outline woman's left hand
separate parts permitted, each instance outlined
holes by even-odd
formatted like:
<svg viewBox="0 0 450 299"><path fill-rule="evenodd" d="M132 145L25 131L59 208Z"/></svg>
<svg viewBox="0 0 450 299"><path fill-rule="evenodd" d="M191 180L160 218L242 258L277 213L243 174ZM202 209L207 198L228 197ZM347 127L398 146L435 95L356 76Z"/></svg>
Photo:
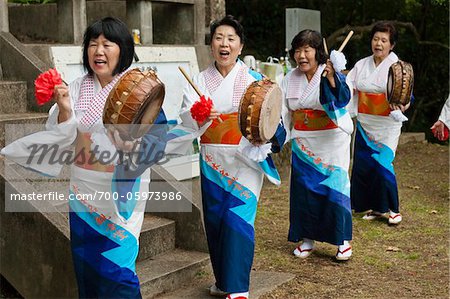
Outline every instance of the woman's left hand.
<svg viewBox="0 0 450 299"><path fill-rule="evenodd" d="M410 106L410 103L409 103L405 105L399 104L389 104L391 110L401 110L402 113L406 111Z"/></svg>
<svg viewBox="0 0 450 299"><path fill-rule="evenodd" d="M326 76L332 88L335 88L336 86L334 77L335 71L332 63L330 59L327 59L326 64L324 71L328 72L327 73L327 76Z"/></svg>
<svg viewBox="0 0 450 299"><path fill-rule="evenodd" d="M133 150L137 150L137 146L138 146L140 141L138 140L129 141L125 140L122 139L119 133L119 131L113 128L108 128L107 134L109 138L115 147L119 150L125 153L129 153L133 151Z"/></svg>

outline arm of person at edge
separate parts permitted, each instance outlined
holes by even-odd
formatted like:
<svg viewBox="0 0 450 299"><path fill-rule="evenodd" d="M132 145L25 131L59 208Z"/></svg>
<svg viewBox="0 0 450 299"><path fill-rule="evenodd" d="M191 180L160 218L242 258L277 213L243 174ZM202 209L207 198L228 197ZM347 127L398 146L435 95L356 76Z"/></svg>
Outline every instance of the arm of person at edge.
<svg viewBox="0 0 450 299"><path fill-rule="evenodd" d="M430 129L435 131L432 132L434 133L434 137L442 141L443 141L444 137L444 131L446 126L441 120L437 120Z"/></svg>
<svg viewBox="0 0 450 299"><path fill-rule="evenodd" d="M440 115L438 119L433 125L430 129L433 130L434 137L442 141L444 140L444 131L447 126L446 123L448 124L449 122L450 106L450 96L449 96L444 105L441 111Z"/></svg>
<svg viewBox="0 0 450 299"><path fill-rule="evenodd" d="M110 137L117 149L122 152L129 155L129 157L116 166L116 178L137 178L147 169L155 164L163 158L164 158L164 153L167 142L167 138L168 126L164 111L161 109L156 120L151 126L148 131L141 139L130 141L125 141L120 138L118 131L114 131Z"/></svg>

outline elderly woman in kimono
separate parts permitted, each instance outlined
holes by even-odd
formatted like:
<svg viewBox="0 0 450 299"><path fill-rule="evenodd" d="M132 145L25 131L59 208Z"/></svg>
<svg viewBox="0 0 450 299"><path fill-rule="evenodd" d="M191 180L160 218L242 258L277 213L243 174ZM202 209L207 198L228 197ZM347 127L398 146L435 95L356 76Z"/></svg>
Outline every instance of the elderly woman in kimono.
<svg viewBox="0 0 450 299"><path fill-rule="evenodd" d="M353 127L350 116L346 109L351 96L350 91L345 81L345 76L335 71L333 63L326 56L320 33L312 30L303 30L294 37L291 44L290 56L297 63L297 67L287 74L282 83L284 95L284 105L283 120L286 128L290 130L290 137L292 145L292 164L290 190L290 225L288 237L291 242L303 241L293 252L296 257L307 258L315 248L315 241L325 242L337 245L336 260L348 260L353 252L349 242L352 238L352 219L350 203L350 190L348 172L350 157L350 143ZM324 70L327 75L323 77Z"/></svg>
<svg viewBox="0 0 450 299"><path fill-rule="evenodd" d="M211 261L216 281L210 288L210 294L214 296L227 296L227 298L248 298L250 273L254 254L254 224L259 196L263 182L263 172L272 182L279 183L279 177L269 156L261 161L254 161L241 152L250 143L241 135L238 123L238 110L241 97L252 82L262 79L261 75L251 70L238 58L244 45L243 26L230 15L211 25L211 51L214 61L208 68L193 78L193 82L205 96L213 100L213 108L209 117L202 124L193 119L190 109L199 98L190 84L186 87L180 116L183 123L170 132L179 136L167 143L167 151L171 152L178 141L191 140L197 136L201 136L200 166L201 176L201 185L204 219ZM272 139L272 150L284 143L284 128L280 125L278 135Z"/></svg>
<svg viewBox="0 0 450 299"><path fill-rule="evenodd" d="M131 141L124 142L115 130L110 135L103 126L102 117L103 107L110 91L132 63L134 52L133 40L125 24L118 19L107 17L92 24L85 31L83 45L83 64L88 73L72 82L69 86L61 85L55 87L54 98L56 102L50 110L46 130L22 138L4 148L1 153L10 159L28 168L53 176L57 176L63 165L41 162L49 159L41 155L35 159L30 159L29 145L58 145L58 155L67 152L71 144L75 142L75 158L71 168L69 203L70 211L69 215L72 253L80 298L141 298L139 281L135 269L135 264L138 253L138 240L144 216L145 201L135 198L137 193L144 195L148 190L149 180L149 167L154 161L147 159L148 163L135 165L136 160L118 159L119 149L122 154L137 146ZM144 153L151 143L160 146L160 151L164 152L164 143L154 142L160 137L159 132L153 131L144 136L138 153ZM165 118L162 110L158 118L158 122L164 122ZM109 159L103 159L93 151L101 153ZM100 195L93 199L94 194Z"/></svg>
<svg viewBox="0 0 450 299"><path fill-rule="evenodd" d="M380 217L389 211L388 224L399 224L402 219L399 209L397 182L393 166L393 162L401 131L403 119L395 117L396 114L405 117L400 113L405 111L410 106L388 104L386 93L389 67L398 60L397 55L392 51L397 41L397 31L391 22L382 21L375 24L371 31L371 46L373 54L358 61L348 75L347 80L350 87L354 89L354 96L352 100L357 111L357 127L351 183L351 192L352 208L357 212L369 212L362 218L369 221Z"/></svg>

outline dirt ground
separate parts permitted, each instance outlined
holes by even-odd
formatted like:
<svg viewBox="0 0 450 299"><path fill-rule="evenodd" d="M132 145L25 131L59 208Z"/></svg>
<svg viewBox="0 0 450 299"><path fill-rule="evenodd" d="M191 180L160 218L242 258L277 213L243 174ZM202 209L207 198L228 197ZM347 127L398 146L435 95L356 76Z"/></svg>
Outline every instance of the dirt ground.
<svg viewBox="0 0 450 299"><path fill-rule="evenodd" d="M289 203L288 199L289 181L289 165L281 167L281 174L284 179L280 187L268 184L263 189L256 222L256 248L254 269L296 273L295 279L263 297L268 298L449 298L449 146L424 143L410 143L399 146L394 164L398 181L400 201L400 210L403 216L403 222L397 226L387 226L387 219L371 221L361 220L362 214L355 214L353 218L353 258L347 262L335 262L336 246L324 243L318 243L312 255L305 260L294 257L291 252L297 245L287 241L287 232L289 224Z"/></svg>
<svg viewBox="0 0 450 299"><path fill-rule="evenodd" d="M296 245L287 241L289 206L288 196L289 182L289 163L278 168L284 183L279 187L266 183L261 196L256 223L256 247L254 265L254 270L289 272L297 275L294 279L261 298L398 298L449 298L449 147L435 144L421 143L411 143L399 146L395 162L400 198L400 207L404 221L397 227L387 226L387 220L368 222L360 219L362 215L354 215L352 247L354 251L352 259L347 262L335 262L336 247L325 243L318 243L312 255L304 260L293 257L292 251ZM13 289L8 288L7 282L0 280L1 289L0 298L17 298Z"/></svg>

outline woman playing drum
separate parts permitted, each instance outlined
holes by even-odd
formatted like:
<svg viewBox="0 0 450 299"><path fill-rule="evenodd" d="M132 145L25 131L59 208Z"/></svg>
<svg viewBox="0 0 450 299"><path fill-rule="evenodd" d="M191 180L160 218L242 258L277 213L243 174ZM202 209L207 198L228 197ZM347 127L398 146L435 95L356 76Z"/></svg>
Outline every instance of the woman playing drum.
<svg viewBox="0 0 450 299"><path fill-rule="evenodd" d="M238 122L238 110L241 99L247 88L252 82L262 79L261 75L251 70L238 58L244 45L243 26L230 15L211 25L211 50L214 61L208 68L193 78L194 85L207 97L213 100L213 108L208 118L201 123L194 120L190 110L199 97L191 85L185 88L181 114L182 124L176 130L169 131L180 136L180 140L190 132L191 137L201 136L200 168L201 174L201 187L205 227L211 260L216 281L210 288L210 294L230 298L248 298L250 272L253 260L255 242L254 237L254 224L259 196L263 182L263 173L260 164L238 153L241 144L248 141L242 136ZM265 169L270 179L279 179L269 155ZM167 145L169 153L173 144L171 139ZM284 144L283 137L277 144ZM281 125L280 131L285 132Z"/></svg>
<svg viewBox="0 0 450 299"><path fill-rule="evenodd" d="M2 150L2 154L24 166L46 174L57 175L63 166L43 163L21 163L24 157L30 156L28 145L37 144L57 145L60 151L69 151L71 144L75 141L76 153L74 162L71 166L70 188L69 215L72 254L80 298L141 298L139 281L136 274L135 265L138 252L138 240L144 216L145 201L135 198L136 194L147 194L150 179L148 167L155 161L146 160L147 164L127 165L130 160L113 159L119 151L129 151L134 145L131 141L123 142L116 130L109 140L103 124L102 117L104 104L111 90L132 63L134 52L133 40L125 24L120 20L108 17L94 23L86 29L83 44L83 64L88 73L68 85L56 85L54 92L55 105L51 108L46 126L47 130L27 136L9 145ZM163 152L165 143L159 141L160 133L156 125L151 134L143 136L139 151L144 152L150 144L149 140ZM165 122L164 114L161 109L157 122ZM102 159L92 151L100 152L106 159ZM105 194L96 198L87 195Z"/></svg>
<svg viewBox="0 0 450 299"><path fill-rule="evenodd" d="M385 213L389 212L388 224L399 224L403 218L399 212L399 202L396 178L393 166L393 162L403 122L389 116L393 110L405 111L410 105L394 104L389 104L386 97L387 91L388 74L391 66L398 61L397 55L392 51L397 41L397 31L391 22L382 21L375 24L371 32L371 46L373 55L362 59L356 63L354 67L347 76L347 81L350 87L354 89L354 97L355 111L357 106L357 127L351 183L351 192L352 208L357 212L369 211L362 219L371 220L380 217Z"/></svg>
<svg viewBox="0 0 450 299"><path fill-rule="evenodd" d="M348 260L353 252L349 243L352 237L352 218L350 204L348 171L350 159L350 143L353 127L350 116L345 108L351 96L343 74L335 72L333 64L327 58L320 33L312 30L303 30L294 37L291 44L290 56L298 65L284 79L282 85L285 99L283 117L284 124L290 131L292 146L292 162L290 194L290 225L288 239L292 242L304 241L293 252L296 257L307 258L314 248L314 241L326 242L339 246L335 257L339 260ZM321 75L324 71L328 72L325 78Z"/></svg>

